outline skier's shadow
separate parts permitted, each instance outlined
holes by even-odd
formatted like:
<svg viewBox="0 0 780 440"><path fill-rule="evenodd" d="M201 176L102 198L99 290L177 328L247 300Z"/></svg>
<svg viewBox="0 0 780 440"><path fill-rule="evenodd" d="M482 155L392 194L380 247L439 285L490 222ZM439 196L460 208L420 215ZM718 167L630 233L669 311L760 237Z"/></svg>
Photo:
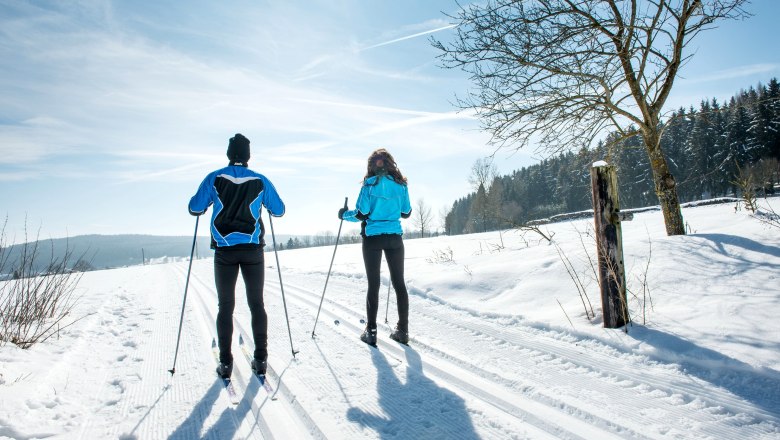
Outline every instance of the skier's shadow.
<svg viewBox="0 0 780 440"><path fill-rule="evenodd" d="M226 406L217 403L224 388L221 380L217 379L187 417L167 439L172 440L209 439L221 439L234 438L243 421L252 409L251 405L260 388L259 382L250 378L246 391L238 405L234 407L224 398ZM213 409L224 408L217 421L209 427L207 431L201 434L205 422Z"/></svg>
<svg viewBox="0 0 780 440"><path fill-rule="evenodd" d="M392 367L382 353L376 349L371 349L372 360L377 370L377 385L378 403L386 416L377 415L354 406L347 411L347 419L375 430L381 438L417 438L478 439L463 399L451 391L441 387L424 375L420 355L414 350L406 346L406 381L402 382L396 375Z"/></svg>
<svg viewBox="0 0 780 440"><path fill-rule="evenodd" d="M763 409L769 413L780 414L780 396L777 392L780 388L780 372L766 367L756 367L711 349L703 347L674 334L641 326L634 326L631 333L634 338L655 348L655 353L649 354L650 358L663 364L676 363L685 373L724 389L741 398Z"/></svg>

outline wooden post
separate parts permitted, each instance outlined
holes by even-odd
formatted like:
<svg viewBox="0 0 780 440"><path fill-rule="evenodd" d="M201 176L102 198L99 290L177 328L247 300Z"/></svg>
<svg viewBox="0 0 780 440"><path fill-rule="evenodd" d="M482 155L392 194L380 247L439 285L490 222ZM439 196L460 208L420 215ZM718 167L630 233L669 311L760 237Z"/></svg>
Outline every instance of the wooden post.
<svg viewBox="0 0 780 440"><path fill-rule="evenodd" d="M620 214L619 207L617 178L615 168L603 161L599 161L594 163L591 169L591 175L595 228L598 258L598 269L602 303L603 322L605 328L619 328L624 326L631 320L628 313L622 243L621 220L630 220L632 216Z"/></svg>

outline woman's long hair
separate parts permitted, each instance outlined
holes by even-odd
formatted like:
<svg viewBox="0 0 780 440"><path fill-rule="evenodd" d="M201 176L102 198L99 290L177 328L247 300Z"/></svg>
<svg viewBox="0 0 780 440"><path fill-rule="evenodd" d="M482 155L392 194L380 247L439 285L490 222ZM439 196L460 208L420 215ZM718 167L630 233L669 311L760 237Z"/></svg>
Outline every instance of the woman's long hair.
<svg viewBox="0 0 780 440"><path fill-rule="evenodd" d="M392 155L388 151L383 148L380 148L371 153L368 159L367 166L367 172L364 178L364 181L370 177L377 175L391 175L395 182L403 185L407 184L407 178L402 175ZM381 159L383 162L383 167L376 167L376 162Z"/></svg>

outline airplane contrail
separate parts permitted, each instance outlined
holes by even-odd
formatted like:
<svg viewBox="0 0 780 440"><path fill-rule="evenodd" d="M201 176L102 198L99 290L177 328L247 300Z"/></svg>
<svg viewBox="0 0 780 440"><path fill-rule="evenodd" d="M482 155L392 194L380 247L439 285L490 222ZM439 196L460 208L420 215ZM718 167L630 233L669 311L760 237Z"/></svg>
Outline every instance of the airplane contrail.
<svg viewBox="0 0 780 440"><path fill-rule="evenodd" d="M453 28L459 26L456 24L451 24L449 25L434 29L402 37L377 44L360 49L359 51L362 51L379 47L391 44L409 39L415 38L420 36L437 32L444 30Z"/></svg>

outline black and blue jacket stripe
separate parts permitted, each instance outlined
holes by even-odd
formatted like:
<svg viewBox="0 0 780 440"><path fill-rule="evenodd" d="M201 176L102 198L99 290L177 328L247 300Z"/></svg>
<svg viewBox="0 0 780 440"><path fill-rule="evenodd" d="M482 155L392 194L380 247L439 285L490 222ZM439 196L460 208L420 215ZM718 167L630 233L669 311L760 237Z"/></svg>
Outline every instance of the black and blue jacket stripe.
<svg viewBox="0 0 780 440"><path fill-rule="evenodd" d="M285 214L285 206L272 183L263 175L240 165L231 165L208 174L187 206L191 215L202 215L213 203L214 207L211 218L210 227L212 239L212 248L233 246L242 247L263 247L265 231L261 216L263 206L276 218Z"/></svg>

